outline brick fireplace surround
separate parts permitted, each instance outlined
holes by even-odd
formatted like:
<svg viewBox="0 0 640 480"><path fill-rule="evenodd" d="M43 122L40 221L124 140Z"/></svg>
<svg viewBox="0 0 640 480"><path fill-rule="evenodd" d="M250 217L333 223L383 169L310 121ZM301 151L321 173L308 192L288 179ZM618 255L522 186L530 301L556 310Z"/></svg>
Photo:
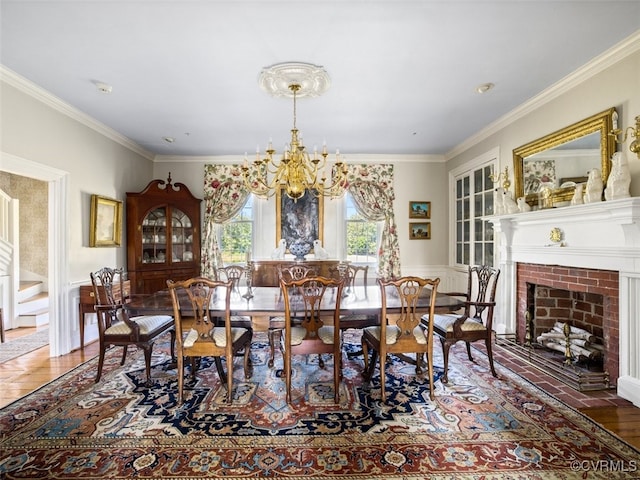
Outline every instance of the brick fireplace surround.
<svg viewBox="0 0 640 480"><path fill-rule="evenodd" d="M523 344L525 328L525 313L527 309L527 284L540 285L573 292L579 292L602 295L602 335L604 342L604 371L608 372L614 386L619 374L619 293L618 271L588 269L551 265L543 265L524 263L517 263L516 318L517 318L516 333L519 341Z"/></svg>
<svg viewBox="0 0 640 480"><path fill-rule="evenodd" d="M640 196L625 199L498 216L486 217L493 225L496 236L501 274L494 325L497 333L522 334L524 326L524 314L527 308L526 283L532 283L560 289L598 294L603 296L603 334L605 345L605 369L609 371L611 384L616 386L618 395L640 407ZM550 231L555 228L562 230L562 244L550 240Z"/></svg>

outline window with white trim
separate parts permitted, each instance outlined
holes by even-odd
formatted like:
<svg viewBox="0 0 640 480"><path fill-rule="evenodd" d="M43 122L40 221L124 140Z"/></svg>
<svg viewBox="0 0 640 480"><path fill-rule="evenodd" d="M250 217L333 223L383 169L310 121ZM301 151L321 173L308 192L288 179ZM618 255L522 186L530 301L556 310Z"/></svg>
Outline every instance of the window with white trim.
<svg viewBox="0 0 640 480"><path fill-rule="evenodd" d="M253 247L254 214L253 210L254 196L250 195L244 207L231 219L226 223L220 226L218 233L223 262L225 265L245 262L247 257L247 252L252 252Z"/></svg>
<svg viewBox="0 0 640 480"><path fill-rule="evenodd" d="M347 193L344 198L345 210L345 215L346 259L352 263L376 265L377 261L378 246L380 241L381 226L381 222L377 222L368 220L358 213L351 195Z"/></svg>
<svg viewBox="0 0 640 480"><path fill-rule="evenodd" d="M455 263L463 265L474 265L481 264L493 266L494 260L494 237L492 225L480 217L493 214L494 185L491 179L491 174L493 170L493 164L489 165L484 165L455 177Z"/></svg>

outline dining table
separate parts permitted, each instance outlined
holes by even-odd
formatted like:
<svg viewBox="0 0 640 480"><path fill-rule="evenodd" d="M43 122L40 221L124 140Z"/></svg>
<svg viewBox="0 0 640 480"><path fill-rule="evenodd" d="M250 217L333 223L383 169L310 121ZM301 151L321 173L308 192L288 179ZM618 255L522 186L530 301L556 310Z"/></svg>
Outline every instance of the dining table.
<svg viewBox="0 0 640 480"><path fill-rule="evenodd" d="M251 289L240 288L232 292L230 308L232 316L247 316L253 318L284 316L284 300L279 287L255 287ZM359 315L364 316L379 315L382 303L380 286L376 285L356 286L344 291L340 304L340 315ZM132 295L127 305L128 310L132 315L173 314L173 307L171 298L167 288L148 295ZM439 313L448 313L457 311L463 307L464 303L460 298L437 292L435 309ZM400 313L402 303L393 290L387 293L387 312L391 314ZM212 298L210 309L210 315L224 314L225 308L224 295ZM431 289L425 288L418 301L418 311L428 312L431 293ZM329 297L320 305L320 311L334 312L336 301L335 295ZM181 309L191 309L187 296L180 296ZM292 311L296 310L296 301L292 302Z"/></svg>
<svg viewBox="0 0 640 480"><path fill-rule="evenodd" d="M235 316L250 317L252 324L279 328L283 328L282 321L285 312L284 299L279 287L256 287L252 288L237 288L232 291L230 306L230 315ZM377 316L379 321L382 303L382 292L380 285L354 286L344 290L340 305L340 315L352 315L365 320L355 321L348 327L357 328L370 324L368 317ZM173 315L173 304L167 288L148 295L132 295L127 303L127 309L131 315L145 315L162 314ZM436 292L435 310L439 313L452 313L464 307L464 302L458 297ZM400 314L402 305L394 288L387 292L387 313L391 315ZM222 317L225 311L225 295L219 295L212 298L209 312L212 317ZM418 302L418 311L428 312L432 291L426 287L421 293ZM320 307L320 312L326 311L328 316L334 312L336 301L335 295L328 295ZM192 308L184 292L178 295L181 311L187 311ZM290 297L293 317L298 304L303 309L303 303L294 296ZM415 359L403 354L397 354L406 362L415 364Z"/></svg>
<svg viewBox="0 0 640 480"><path fill-rule="evenodd" d="M273 325L274 321L282 322L284 314L284 299L279 287L257 287L250 289L237 288L231 293L231 316L250 317L254 326L259 325L279 328L283 325ZM370 317L377 316L379 321L382 301L380 285L355 286L344 290L340 303L340 315L346 319L351 318L360 319L341 325L342 328L360 328L371 323ZM155 315L160 314L173 315L173 305L167 288L148 295L132 295L126 305L130 315ZM437 292L435 310L439 313L452 313L464 307L464 302L460 298ZM387 312L390 316L401 312L401 302L394 288L387 292ZM212 297L209 313L213 317L222 317L225 311L225 299L223 295ZM428 313L431 296L431 290L425 287L418 300L418 311ZM324 311L329 315L333 313L336 303L335 294L326 296L326 300L320 305L320 313ZM291 299L290 303L293 317L304 308L302 301L296 301L295 294ZM183 312L192 308L185 293L179 295L180 307Z"/></svg>

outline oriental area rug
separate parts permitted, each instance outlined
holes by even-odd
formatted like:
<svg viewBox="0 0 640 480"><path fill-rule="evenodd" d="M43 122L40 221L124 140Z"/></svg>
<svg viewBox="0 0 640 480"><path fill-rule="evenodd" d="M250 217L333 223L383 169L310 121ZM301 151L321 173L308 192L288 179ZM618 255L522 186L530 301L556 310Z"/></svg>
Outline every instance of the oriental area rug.
<svg viewBox="0 0 640 480"><path fill-rule="evenodd" d="M168 337L154 347L153 387L146 388L142 352L130 353L124 366L120 366L121 349L109 350L101 382L94 384L97 359L91 360L35 392L0 410L0 479L150 479L196 479L205 478L246 479L274 478L297 479L511 479L638 478L635 468L640 452L572 409L503 368L498 368L499 378L492 377L480 353L474 364L461 355L451 355L448 385L440 383L440 368L435 379L436 401L429 400L428 378L415 375L415 367L392 357L388 361L387 403L380 403L379 377L374 377L370 385L362 383L362 356L345 357L340 405L333 404L330 356L325 357L325 368L319 368L317 357L296 357L292 405L286 403L280 356L274 368L267 368L268 350L266 337L257 332L252 350L254 369L251 379L245 380L240 357L235 361L233 405L225 404L225 391L210 360L202 359L196 380L186 377L184 405L177 406L177 378L168 353ZM355 351L359 345L356 337L345 343L346 351ZM436 365L443 365L438 344L434 355Z"/></svg>

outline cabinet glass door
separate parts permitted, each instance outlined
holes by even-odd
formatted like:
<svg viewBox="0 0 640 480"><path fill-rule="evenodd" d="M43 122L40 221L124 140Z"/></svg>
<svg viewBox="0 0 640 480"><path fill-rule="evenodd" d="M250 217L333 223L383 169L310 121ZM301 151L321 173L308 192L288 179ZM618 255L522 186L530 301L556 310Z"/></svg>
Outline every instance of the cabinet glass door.
<svg viewBox="0 0 640 480"><path fill-rule="evenodd" d="M182 211L174 208L172 211L171 230L172 254L172 262L176 263L183 262L192 262L194 259L193 248L192 250L193 243L194 229L190 218Z"/></svg>
<svg viewBox="0 0 640 480"><path fill-rule="evenodd" d="M159 207L151 211L144 219L142 223L142 264L161 263L167 263L167 211L166 207Z"/></svg>

